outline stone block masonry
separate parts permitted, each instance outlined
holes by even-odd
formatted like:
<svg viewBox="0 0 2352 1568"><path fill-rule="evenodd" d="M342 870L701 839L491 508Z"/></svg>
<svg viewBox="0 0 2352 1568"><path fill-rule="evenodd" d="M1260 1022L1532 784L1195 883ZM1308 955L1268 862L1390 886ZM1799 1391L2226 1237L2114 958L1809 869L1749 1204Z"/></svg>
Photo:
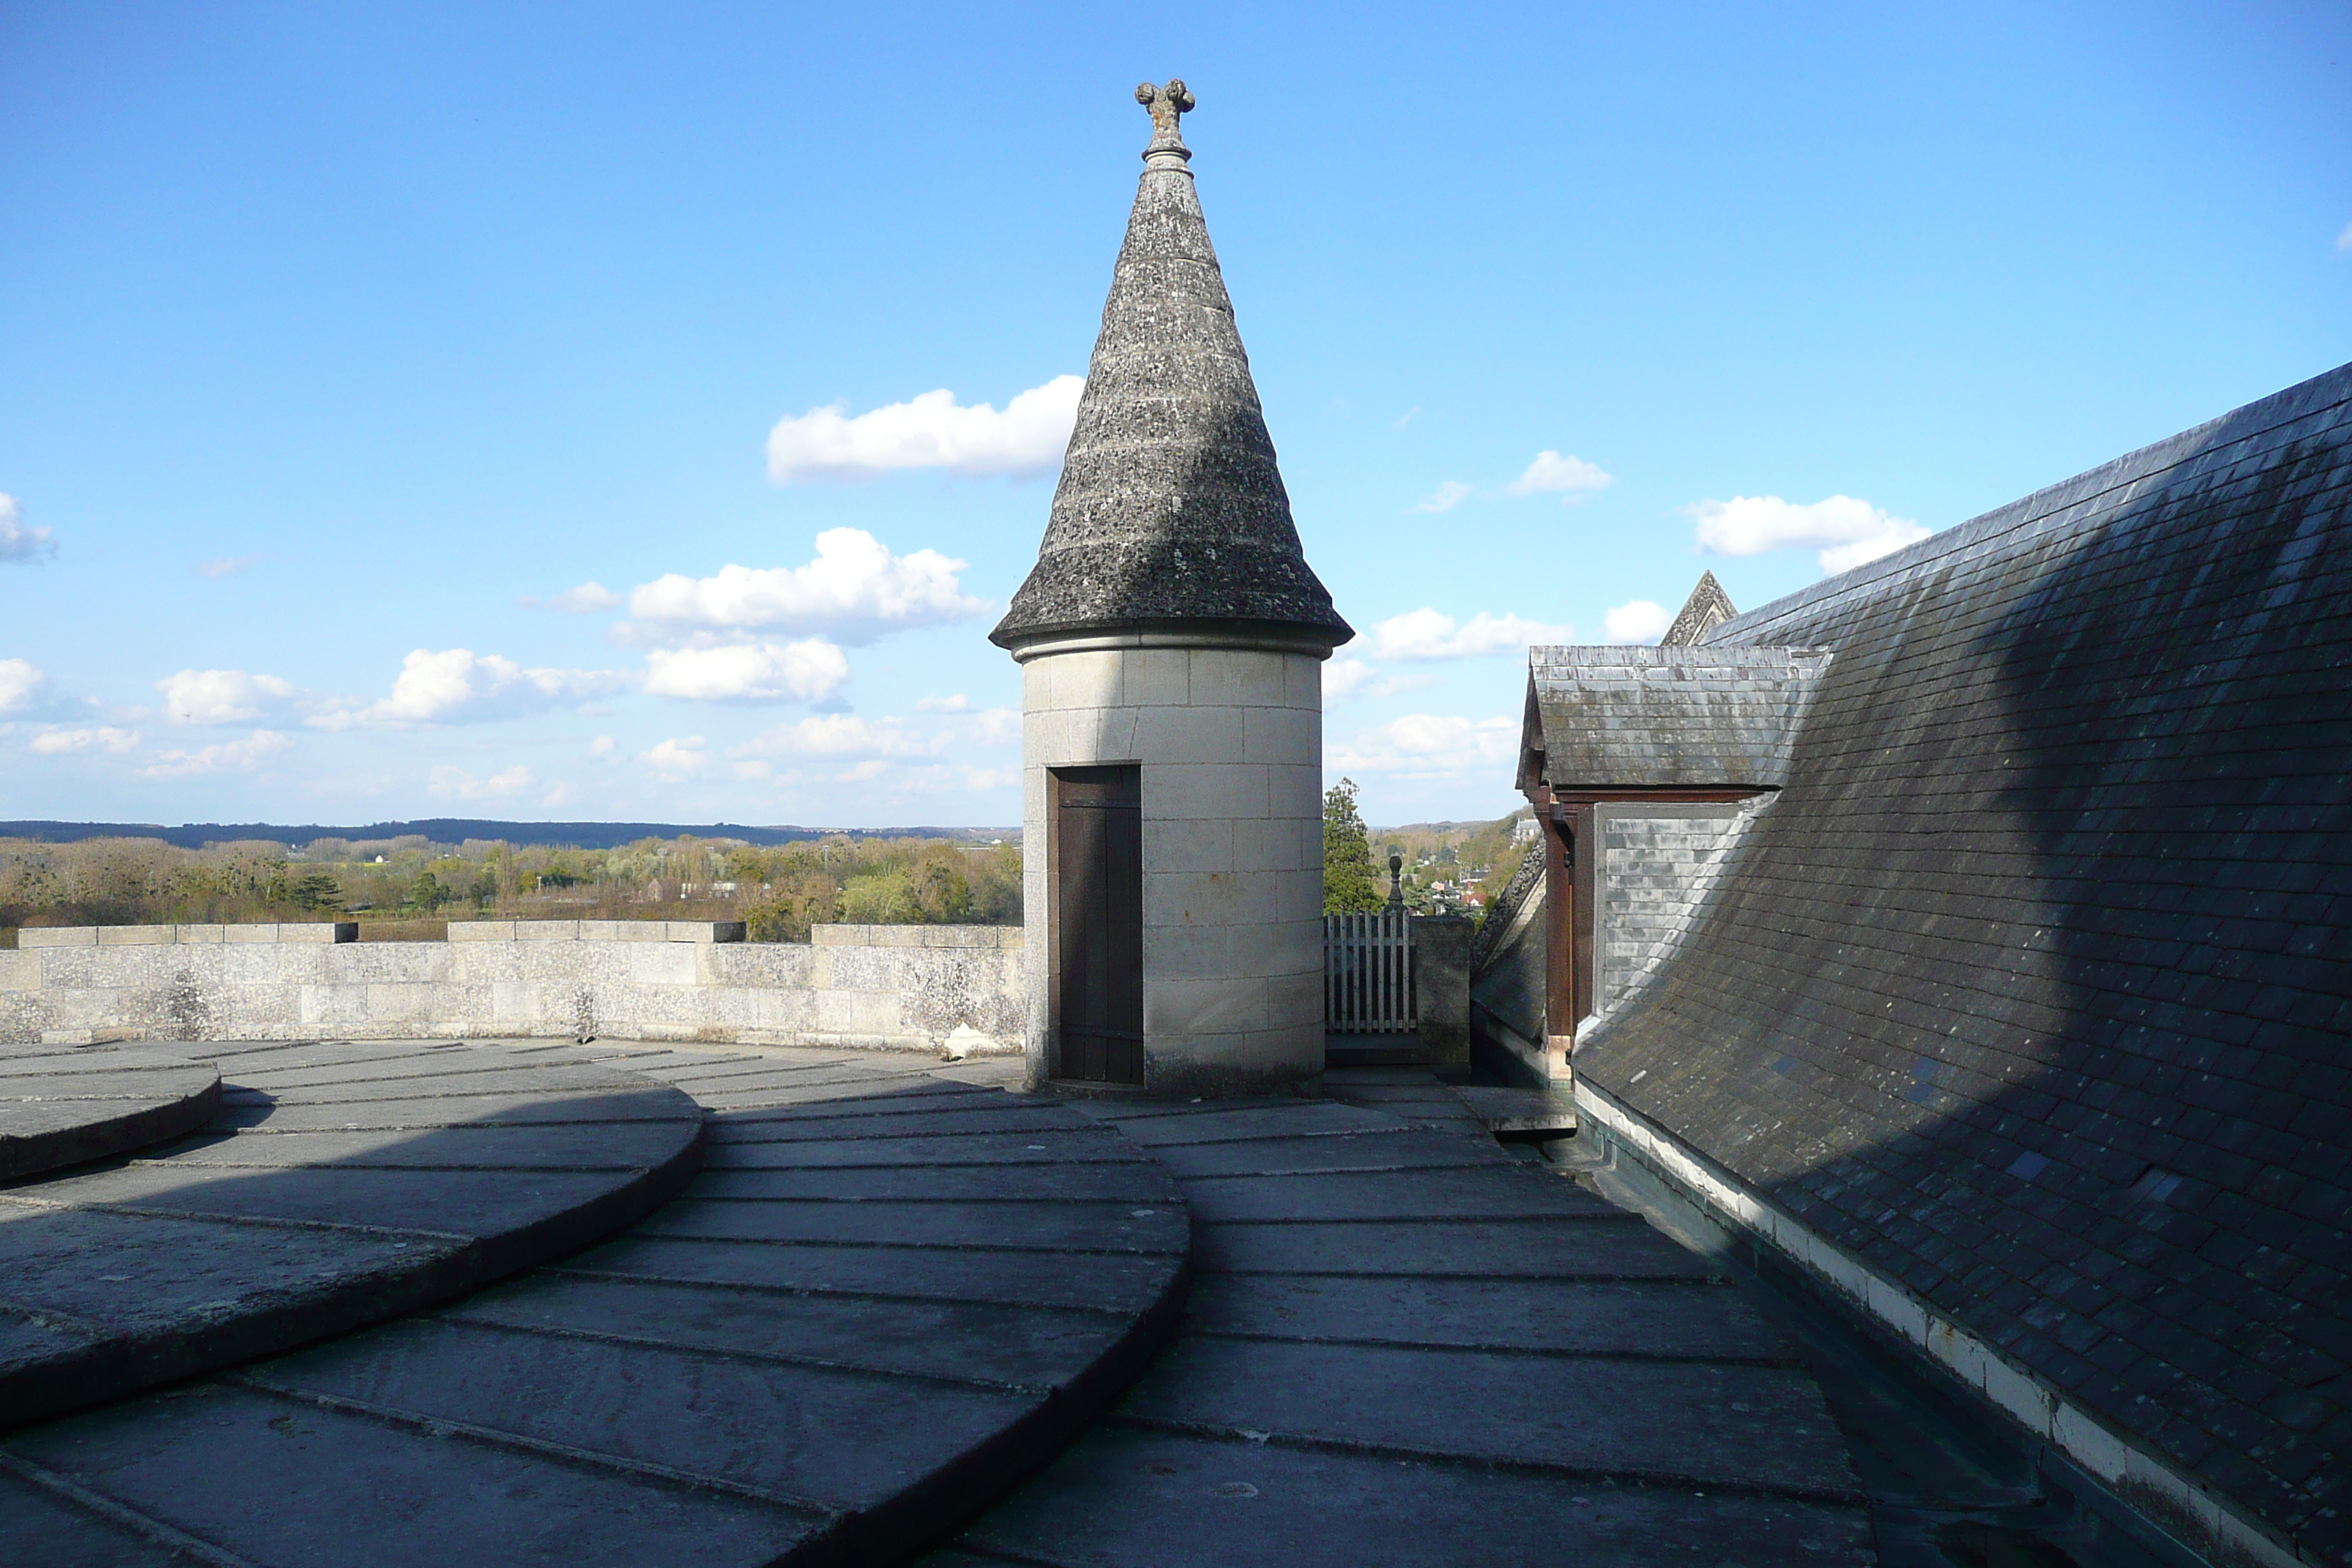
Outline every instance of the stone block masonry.
<svg viewBox="0 0 2352 1568"><path fill-rule="evenodd" d="M1320 1072L1323 1042L1320 659L1313 655L1240 648L1135 646L1087 648L1030 658L1024 666L1026 906L1036 931L1029 951L1030 1046L1034 1079L1054 1078L1054 1021L1048 1017L1048 794L1051 769L1140 761L1144 871L1142 897L1146 1087L1166 1094L1281 1088Z"/></svg>
<svg viewBox="0 0 2352 1568"><path fill-rule="evenodd" d="M446 942L355 943L344 924L25 929L16 952L0 952L0 1041L71 1045L131 1039L566 1037L597 1035L658 1040L930 1049L961 1028L1017 1051L1027 1013L1020 928L818 926L810 944L746 944L740 922L488 921L453 923Z"/></svg>

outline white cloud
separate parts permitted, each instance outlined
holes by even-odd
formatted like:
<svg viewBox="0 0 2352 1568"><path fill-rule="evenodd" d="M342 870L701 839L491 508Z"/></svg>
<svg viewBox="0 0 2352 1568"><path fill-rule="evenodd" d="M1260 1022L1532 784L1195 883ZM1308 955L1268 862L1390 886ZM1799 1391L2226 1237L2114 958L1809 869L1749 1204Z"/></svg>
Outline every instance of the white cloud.
<svg viewBox="0 0 2352 1568"><path fill-rule="evenodd" d="M159 752L141 772L148 776L163 778L194 776L226 772L252 772L269 757L289 750L293 743L286 735L267 730L257 730L247 740L210 745L194 751L173 750Z"/></svg>
<svg viewBox="0 0 2352 1568"><path fill-rule="evenodd" d="M612 757L615 751L617 743L614 735L604 734L594 737L588 745L587 752L591 757L603 759Z"/></svg>
<svg viewBox="0 0 2352 1568"><path fill-rule="evenodd" d="M1706 500L1683 510L1696 521L1696 540L1703 548L1724 555L1745 556L1789 547L1820 548L1819 563L1825 574L1842 573L1929 536L1932 531L1912 520L1895 517L1863 499L1839 494L1812 504L1793 504L1777 496L1737 497L1728 501Z"/></svg>
<svg viewBox="0 0 2352 1568"><path fill-rule="evenodd" d="M1613 477L1593 464L1550 450L1540 451L1521 476L1505 489L1510 495L1560 494L1564 504L1572 505L1613 483Z"/></svg>
<svg viewBox="0 0 2352 1568"><path fill-rule="evenodd" d="M814 480L863 480L894 469L940 468L972 477L1040 475L1060 461L1068 442L1084 382L1080 376L1065 374L1014 396L1001 414L990 405L958 405L950 390L939 389L849 418L837 405L780 419L768 437L769 475L780 485Z"/></svg>
<svg viewBox="0 0 2352 1568"><path fill-rule="evenodd" d="M1321 681L1323 697L1327 702L1345 700L1356 695L1376 674L1375 668L1360 660L1335 657L1326 661L1322 667Z"/></svg>
<svg viewBox="0 0 2352 1568"><path fill-rule="evenodd" d="M1326 747L1326 773L1392 773L1412 776L1433 776L1488 773L1515 762L1519 736L1519 721L1503 717L1475 721L1457 716L1418 714L1405 716Z"/></svg>
<svg viewBox="0 0 2352 1568"><path fill-rule="evenodd" d="M20 504L13 496L0 491L0 563L27 563L56 556L58 547L51 529L26 524L23 521Z"/></svg>
<svg viewBox="0 0 2352 1568"><path fill-rule="evenodd" d="M640 755L640 760L666 780L672 782L683 780L709 764L709 759L704 736L666 739Z"/></svg>
<svg viewBox="0 0 2352 1568"><path fill-rule="evenodd" d="M884 785L896 794L941 795L967 795L981 791L1010 787L1019 783L1018 769L982 769L953 763L939 763L926 766L900 768L896 778ZM877 777L887 764L860 764L877 769Z"/></svg>
<svg viewBox="0 0 2352 1568"><path fill-rule="evenodd" d="M0 715L29 710L46 699L49 685L48 676L27 659L11 658L0 660Z"/></svg>
<svg viewBox="0 0 2352 1568"><path fill-rule="evenodd" d="M652 695L703 701L819 701L829 696L849 678L849 664L842 649L819 637L788 643L730 644L709 647L650 650L645 689Z"/></svg>
<svg viewBox="0 0 2352 1568"><path fill-rule="evenodd" d="M673 573L633 590L630 609L645 625L626 629L635 641L668 641L696 630L736 635L760 629L823 634L856 646L895 630L962 621L986 612L987 603L961 593L958 575L968 564L928 548L899 556L863 530L840 527L818 534L814 560L801 567L754 569L730 563L714 576L698 579Z"/></svg>
<svg viewBox="0 0 2352 1568"><path fill-rule="evenodd" d="M68 754L100 751L119 754L135 750L141 740L140 731L110 727L50 730L34 736L29 743L31 751L45 754Z"/></svg>
<svg viewBox="0 0 2352 1568"><path fill-rule="evenodd" d="M631 685L633 678L622 672L553 668L525 668L508 658L457 648L438 651L417 649L407 655L389 697L368 704L347 699L320 705L308 721L322 729L398 728L419 724L474 722L511 718L563 705L580 703Z"/></svg>
<svg viewBox="0 0 2352 1568"><path fill-rule="evenodd" d="M1434 491L1409 510L1420 513L1444 513L1453 510L1475 492L1475 487L1465 482L1449 480L1441 483Z"/></svg>
<svg viewBox="0 0 2352 1568"><path fill-rule="evenodd" d="M1532 644L1573 641L1573 626L1537 622L1509 613L1499 616L1482 611L1462 625L1433 608L1425 607L1380 622L1372 629L1373 640L1381 658L1407 660L1453 659L1517 651Z"/></svg>
<svg viewBox="0 0 2352 1568"><path fill-rule="evenodd" d="M208 579L218 580L245 573L259 563L265 558L260 553L254 553L241 556L210 558L199 563L194 570L198 574Z"/></svg>
<svg viewBox="0 0 2352 1568"><path fill-rule="evenodd" d="M1423 410L1420 405L1413 405L1391 422L1391 428L1401 430L1408 426L1412 421L1423 414Z"/></svg>
<svg viewBox="0 0 2352 1568"><path fill-rule="evenodd" d="M430 771L428 789L437 796L460 799L507 799L528 793L534 787L534 778L529 767L518 764L481 780L456 766L437 766Z"/></svg>
<svg viewBox="0 0 2352 1568"><path fill-rule="evenodd" d="M1635 600L1609 609L1603 616L1603 639L1610 644L1649 644L1656 642L1673 624L1674 615L1656 602Z"/></svg>
<svg viewBox="0 0 2352 1568"><path fill-rule="evenodd" d="M898 721L887 719L871 722L853 713L814 716L772 728L740 749L739 754L821 757L899 758L935 755L948 747L953 737L943 729L926 735L914 734Z"/></svg>
<svg viewBox="0 0 2352 1568"><path fill-rule="evenodd" d="M173 724L245 724L289 709L302 696L292 683L277 677L233 669L184 670L152 683L164 698L164 719Z"/></svg>
<svg viewBox="0 0 2352 1568"><path fill-rule="evenodd" d="M1022 736L1022 714L1018 709L996 708L982 710L970 715L970 721L961 730L964 742L974 744L1016 743Z"/></svg>
<svg viewBox="0 0 2352 1568"><path fill-rule="evenodd" d="M918 700L916 707L919 711L943 713L961 713L970 711L971 706L968 698L960 693L948 696L926 696Z"/></svg>
<svg viewBox="0 0 2352 1568"><path fill-rule="evenodd" d="M540 803L543 807L556 807L572 804L577 798L577 793L569 783L557 783L541 799Z"/></svg>
<svg viewBox="0 0 2352 1568"><path fill-rule="evenodd" d="M524 608L545 609L571 614L598 613L617 608L624 603L624 596L593 580L552 595L543 597L525 595L518 602Z"/></svg>
<svg viewBox="0 0 2352 1568"><path fill-rule="evenodd" d="M1402 675L1383 673L1378 668L1355 658L1334 658L1323 665L1323 695L1327 703L1351 700L1359 697L1382 698L1438 684L1441 677L1428 673Z"/></svg>
<svg viewBox="0 0 2352 1568"><path fill-rule="evenodd" d="M2340 253L2352 252L2352 224L2348 224L2337 237L2335 242L2335 249Z"/></svg>

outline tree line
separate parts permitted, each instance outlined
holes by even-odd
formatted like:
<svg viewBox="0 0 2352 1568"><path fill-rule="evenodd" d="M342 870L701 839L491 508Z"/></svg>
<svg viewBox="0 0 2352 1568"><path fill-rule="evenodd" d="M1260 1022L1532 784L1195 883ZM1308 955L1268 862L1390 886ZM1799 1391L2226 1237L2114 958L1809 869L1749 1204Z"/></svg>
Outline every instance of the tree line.
<svg viewBox="0 0 2352 1568"><path fill-rule="evenodd" d="M482 841L446 846L411 836L383 841L319 840L294 851L268 840L220 844L190 850L153 838L96 838L64 845L0 839L0 927L274 921L357 918L364 923L490 918L744 920L754 941L804 941L813 923L1019 923L1023 914L1018 844L969 844L951 839L830 837L770 847L684 836L603 850Z"/></svg>

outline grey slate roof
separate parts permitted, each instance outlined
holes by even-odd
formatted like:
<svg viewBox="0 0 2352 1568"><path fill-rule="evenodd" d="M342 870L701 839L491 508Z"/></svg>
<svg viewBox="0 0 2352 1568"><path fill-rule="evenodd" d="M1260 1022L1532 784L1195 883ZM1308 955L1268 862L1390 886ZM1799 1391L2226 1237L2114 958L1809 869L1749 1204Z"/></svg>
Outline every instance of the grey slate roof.
<svg viewBox="0 0 2352 1568"><path fill-rule="evenodd" d="M1543 783L1561 787L1778 786L1787 775L1791 742L1830 655L1817 647L1531 647L1519 787Z"/></svg>
<svg viewBox="0 0 2352 1568"><path fill-rule="evenodd" d="M1708 647L1819 642L1837 650L1799 735L1779 801L1752 828L1678 959L1576 1056L1580 1077L1705 1153L2044 1379L2123 1436L2192 1475L2318 1562L2352 1555L2352 366L2344 367L1716 628Z"/></svg>
<svg viewBox="0 0 2352 1568"><path fill-rule="evenodd" d="M1272 445L1172 113L1149 150L1037 563L991 637L1003 647L1042 636L1181 622L1274 623L1343 643L1354 635L1304 558Z"/></svg>

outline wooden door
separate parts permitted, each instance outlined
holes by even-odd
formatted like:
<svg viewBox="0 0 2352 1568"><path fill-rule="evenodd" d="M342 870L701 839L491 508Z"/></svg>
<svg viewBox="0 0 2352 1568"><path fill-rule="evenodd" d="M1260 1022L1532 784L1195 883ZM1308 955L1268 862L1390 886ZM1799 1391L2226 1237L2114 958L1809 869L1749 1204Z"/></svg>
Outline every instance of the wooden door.
<svg viewBox="0 0 2352 1568"><path fill-rule="evenodd" d="M1582 1020L1591 1013L1597 994L1595 916L1599 889L1597 879L1599 854L1596 813L1591 802L1538 807L1548 852L1545 914L1548 931L1546 1027L1551 1047L1567 1049Z"/></svg>
<svg viewBox="0 0 2352 1568"><path fill-rule="evenodd" d="M1058 1023L1059 1078L1139 1085L1143 1082L1142 1020L1142 887L1139 767L1131 765L1057 770L1051 775L1054 794L1055 998Z"/></svg>

